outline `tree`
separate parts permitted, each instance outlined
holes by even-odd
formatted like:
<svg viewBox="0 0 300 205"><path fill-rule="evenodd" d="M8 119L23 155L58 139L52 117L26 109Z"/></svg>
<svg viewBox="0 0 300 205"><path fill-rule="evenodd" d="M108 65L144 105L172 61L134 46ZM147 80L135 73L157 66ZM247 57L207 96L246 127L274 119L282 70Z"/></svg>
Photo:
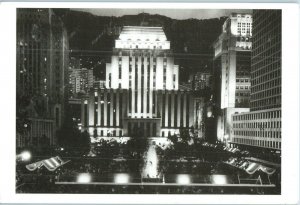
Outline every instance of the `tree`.
<svg viewBox="0 0 300 205"><path fill-rule="evenodd" d="M168 139L174 144L176 144L178 142L178 138L176 134L172 135L168 135Z"/></svg>
<svg viewBox="0 0 300 205"><path fill-rule="evenodd" d="M187 143L190 139L190 137L189 130L187 129L180 129L180 137L183 143Z"/></svg>
<svg viewBox="0 0 300 205"><path fill-rule="evenodd" d="M57 134L58 144L62 147L74 154L80 154L78 155L86 154L90 149L90 136L88 132L86 131L82 132L78 129L77 125L71 120L69 118L57 132Z"/></svg>

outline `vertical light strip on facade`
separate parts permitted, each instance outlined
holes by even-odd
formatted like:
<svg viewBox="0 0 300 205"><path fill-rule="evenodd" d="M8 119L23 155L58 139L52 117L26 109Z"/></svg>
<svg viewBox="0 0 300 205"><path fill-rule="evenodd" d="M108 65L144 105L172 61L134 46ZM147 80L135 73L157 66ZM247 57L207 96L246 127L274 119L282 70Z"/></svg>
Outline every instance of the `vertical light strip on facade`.
<svg viewBox="0 0 300 205"><path fill-rule="evenodd" d="M168 123L169 125L168 120L169 122L168 115L168 110L169 112L168 108L169 102L169 97L167 92L165 91L164 90L165 93L164 98L166 99L165 104L165 122L164 127L168 127Z"/></svg>

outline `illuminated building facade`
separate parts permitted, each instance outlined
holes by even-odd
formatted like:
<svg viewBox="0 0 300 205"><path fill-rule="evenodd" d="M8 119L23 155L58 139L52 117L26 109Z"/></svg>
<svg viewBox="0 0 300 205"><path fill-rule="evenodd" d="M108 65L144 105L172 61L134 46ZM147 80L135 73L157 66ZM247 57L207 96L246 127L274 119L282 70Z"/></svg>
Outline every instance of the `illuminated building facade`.
<svg viewBox="0 0 300 205"><path fill-rule="evenodd" d="M194 127L198 132L198 126L202 118L202 113L198 111L203 104L203 98L188 91L182 91L178 89L179 72L170 49L170 43L167 39L163 30L161 27L139 27L125 26L122 31L119 37L115 42L115 47L111 58L111 62L106 64L106 89L99 89L91 92L86 99L82 99L81 111L82 130L88 129L90 134L97 136L130 136L139 129L142 130L144 137L153 137L173 135L179 133L180 128L187 128Z"/></svg>
<svg viewBox="0 0 300 205"><path fill-rule="evenodd" d="M207 72L198 72L189 76L189 80L188 82L192 85L192 89L197 91L198 90L202 90L211 86L211 73Z"/></svg>
<svg viewBox="0 0 300 205"><path fill-rule="evenodd" d="M252 14L231 14L224 23L222 33L214 43L214 48L213 73L214 79L213 86L215 97L214 95L216 106L218 111L216 116L217 120L215 121L217 132L217 139L221 141L227 141L230 137L232 127L231 126L231 114L245 112L249 111L250 91L251 84L250 81L251 59L252 41Z"/></svg>
<svg viewBox="0 0 300 205"><path fill-rule="evenodd" d="M78 93L83 93L81 94L88 93L89 89L93 87L94 85L94 81L93 70L91 70L84 68L78 69L69 69L69 92L70 98L76 98Z"/></svg>
<svg viewBox="0 0 300 205"><path fill-rule="evenodd" d="M253 10L253 47L251 61L252 61L251 70L251 89L250 112L232 116L233 122L233 136L230 143L237 145L244 145L279 150L281 149L281 32L282 18L281 10Z"/></svg>
<svg viewBox="0 0 300 205"><path fill-rule="evenodd" d="M65 90L67 79L67 69L69 58L69 48L67 32L60 18L54 13L52 9L17 9L17 55L16 59L17 101L17 122L25 118L29 120L32 126L28 126L32 130L27 130L27 134L18 134L16 135L27 139L18 139L17 142L27 142L25 143L17 144L17 146L34 145L37 140L27 140L32 138L31 134L34 130L38 130L37 134L32 134L36 137L41 137L45 135L50 140L46 140L51 144L55 144L55 130L61 126L63 121L64 113L65 98L66 94ZM26 107L21 103L28 100L30 103Z"/></svg>

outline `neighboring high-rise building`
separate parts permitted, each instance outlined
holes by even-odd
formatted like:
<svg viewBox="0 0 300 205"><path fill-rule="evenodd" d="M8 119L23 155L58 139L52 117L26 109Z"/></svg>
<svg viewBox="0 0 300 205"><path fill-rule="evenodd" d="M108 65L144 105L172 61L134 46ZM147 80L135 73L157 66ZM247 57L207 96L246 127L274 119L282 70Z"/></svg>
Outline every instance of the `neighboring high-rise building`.
<svg viewBox="0 0 300 205"><path fill-rule="evenodd" d="M249 111L250 91L251 50L252 50L252 14L234 14L236 13L230 15L224 23L222 33L214 43L214 48L213 73L214 78L213 85L213 89L215 94L214 99L217 109L215 117L216 119L217 139L223 141L229 138L231 121L231 115L235 113L245 112Z"/></svg>
<svg viewBox="0 0 300 205"><path fill-rule="evenodd" d="M94 82L93 70L91 70L84 68L80 68L78 69L71 69L67 70L69 71L69 97L72 98L77 98L77 96L80 92L80 94L85 94L89 92L89 89L93 88Z"/></svg>
<svg viewBox="0 0 300 205"><path fill-rule="evenodd" d="M250 112L232 115L233 125L233 134L230 140L232 144L273 149L281 149L281 55L281 42L282 10L253 10L253 47L252 54L251 77L251 91Z"/></svg>
<svg viewBox="0 0 300 205"><path fill-rule="evenodd" d="M104 80L95 80L94 83L94 88L97 89L104 89L106 84L106 81Z"/></svg>
<svg viewBox="0 0 300 205"><path fill-rule="evenodd" d="M202 90L211 86L210 82L211 80L211 76L212 76L208 71L206 72L198 72L195 74L191 74L189 77L189 82L192 86L192 90L197 91Z"/></svg>
<svg viewBox="0 0 300 205"><path fill-rule="evenodd" d="M202 112L198 112L204 100L203 97L194 95L188 91L182 91L178 89L178 65L175 65L173 55L170 49L170 43L167 39L163 30L161 27L143 27L125 26L122 31L119 37L115 42L115 46L111 59L111 63L107 63L106 68L106 89L99 89L91 93L87 99L82 99L82 130L89 130L90 134L97 136L131 136L140 129L145 137L155 137L172 135L178 133L180 129L193 127L198 132L198 136L202 137L202 131L200 127L202 119Z"/></svg>
<svg viewBox="0 0 300 205"><path fill-rule="evenodd" d="M65 83L67 79L67 69L69 57L69 49L67 32L60 18L56 16L52 9L29 9L17 9L17 66L16 70L17 88L17 124L22 124L28 130L16 135L23 139L17 139L17 147L32 145L39 145L41 137L48 139L48 144L55 144L55 130L61 126L64 116L65 94Z"/></svg>

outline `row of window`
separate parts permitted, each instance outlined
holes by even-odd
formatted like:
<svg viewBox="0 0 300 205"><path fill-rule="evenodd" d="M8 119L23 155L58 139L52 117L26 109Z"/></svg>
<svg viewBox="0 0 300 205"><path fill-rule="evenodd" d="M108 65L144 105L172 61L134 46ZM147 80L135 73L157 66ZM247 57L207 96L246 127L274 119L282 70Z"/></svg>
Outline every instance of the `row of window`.
<svg viewBox="0 0 300 205"><path fill-rule="evenodd" d="M266 66L265 68L258 71L259 72L255 72L251 75L253 76L252 85L254 85L258 84L263 83L269 80L281 78L281 69L271 70L273 71L267 72L266 71Z"/></svg>
<svg viewBox="0 0 300 205"><path fill-rule="evenodd" d="M189 97L186 95L182 95L180 96L171 94L167 94L162 96L162 127L189 127L189 118L190 112L189 114L190 104L189 106L190 101ZM174 106L172 109L172 102ZM173 98L171 97L174 96ZM172 116L173 113L173 118Z"/></svg>
<svg viewBox="0 0 300 205"><path fill-rule="evenodd" d="M143 130L141 135L137 137L156 137L157 131L156 127L156 123L154 122L128 122L128 136L131 136L139 132L139 130Z"/></svg>
<svg viewBox="0 0 300 205"><path fill-rule="evenodd" d="M281 110L277 110L273 111L264 112L256 113L242 114L234 116L233 117L233 121L252 120L262 119L266 119L281 118Z"/></svg>
<svg viewBox="0 0 300 205"><path fill-rule="evenodd" d="M268 148L281 149L281 142L275 141L269 141L253 139L236 138L235 139L234 137L233 142L241 144L245 144L253 146L266 147Z"/></svg>
<svg viewBox="0 0 300 205"><path fill-rule="evenodd" d="M122 118L123 98L123 94L119 92L119 98L117 98L117 93L101 93L101 94L95 97L95 102L93 116L89 116L89 108L88 104L85 104L84 107L83 114L85 115L84 118L83 125L85 126L89 125L90 126L102 125L101 126L107 125L105 126L122 126L122 122L123 116ZM93 118L94 120L94 124L89 124L89 119L90 119ZM99 105L98 104L98 97L100 102L104 102ZM117 125L117 117L119 120L119 125ZM119 114L119 116L117 116L117 110L118 108ZM119 105L117 108L117 101L118 99L118 103ZM98 113L100 113L100 116L98 116ZM112 121L111 123L111 119L112 117ZM106 123L105 121L106 118Z"/></svg>
<svg viewBox="0 0 300 205"><path fill-rule="evenodd" d="M145 48L145 46L144 45L140 46L142 45L132 44L128 44L130 45L126 44L124 48L128 48L133 49L133 48L137 49L141 48ZM152 45L147 45L147 48L150 49L162 49L162 47L160 44L159 46L151 44Z"/></svg>
<svg viewBox="0 0 300 205"><path fill-rule="evenodd" d="M250 88L250 86L236 86L237 91L239 89L243 90L244 88L246 90Z"/></svg>
<svg viewBox="0 0 300 205"><path fill-rule="evenodd" d="M249 128L253 129L254 128L258 128L262 130L266 128L266 129L271 128L281 128L281 121L270 121L268 122L256 122L240 123L233 123L233 128Z"/></svg>
<svg viewBox="0 0 300 205"><path fill-rule="evenodd" d="M252 100L256 100L258 99L262 100L264 99L268 99L272 97L277 95L281 95L281 87L276 87L272 89L264 90L261 92L255 92L255 90L253 89L251 97Z"/></svg>
<svg viewBox="0 0 300 205"><path fill-rule="evenodd" d="M238 131L234 131L234 135L237 136L252 137L269 138L281 138L281 132L279 131L247 131L236 130Z"/></svg>
<svg viewBox="0 0 300 205"><path fill-rule="evenodd" d="M281 106L281 96L279 95L280 96L271 97L263 99L260 99L255 101L251 99L251 109L254 110L259 110L268 109L277 108Z"/></svg>
<svg viewBox="0 0 300 205"><path fill-rule="evenodd" d="M240 83L239 82L243 83L246 82L246 83L251 81L249 80L251 79L236 79L236 82Z"/></svg>
<svg viewBox="0 0 300 205"><path fill-rule="evenodd" d="M155 114L156 110L156 96L154 92L152 95L152 102L150 102L150 92L151 91L147 90L146 95L146 99L145 98L144 96L144 92L141 92L141 97L140 95L141 101L141 113L145 113L146 111L146 113L150 113L150 106L152 103L152 114ZM133 112L136 113L138 113L138 92L136 91L133 92L130 88L129 90L129 96L128 100L129 106L129 114ZM145 112L144 111L144 101L145 100L146 100L146 106ZM132 109L132 103L134 103L134 107ZM133 95L134 93L134 97L133 99Z"/></svg>
<svg viewBox="0 0 300 205"><path fill-rule="evenodd" d="M239 97L239 96L242 97L249 97L250 96L250 92L236 92L236 96Z"/></svg>
<svg viewBox="0 0 300 205"><path fill-rule="evenodd" d="M117 133L117 130L102 130L101 128L98 134L97 129L95 129L94 132L94 136L109 136L113 137L118 136L123 136L123 134L122 130L119 130L119 133ZM120 135L117 135L118 134Z"/></svg>

